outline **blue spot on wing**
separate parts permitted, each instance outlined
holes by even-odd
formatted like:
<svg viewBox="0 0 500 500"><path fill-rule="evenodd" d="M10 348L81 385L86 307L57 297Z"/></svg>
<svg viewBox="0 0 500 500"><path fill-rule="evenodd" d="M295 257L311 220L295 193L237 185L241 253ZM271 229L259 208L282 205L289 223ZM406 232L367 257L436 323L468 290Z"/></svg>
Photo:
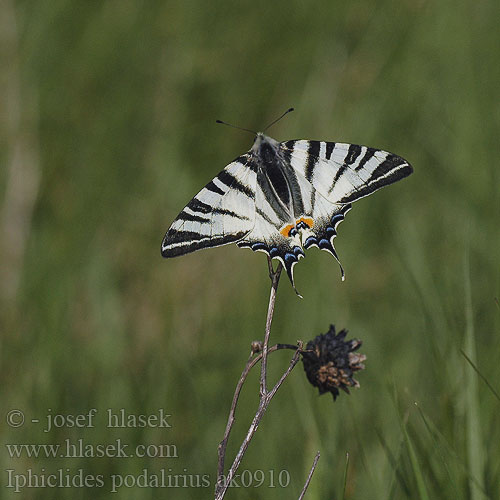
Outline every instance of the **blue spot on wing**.
<svg viewBox="0 0 500 500"><path fill-rule="evenodd" d="M296 246L293 248L294 256L295 254L298 258L298 255L306 256L305 255L303 251L299 246Z"/></svg>
<svg viewBox="0 0 500 500"><path fill-rule="evenodd" d="M304 246L307 250L311 245L316 244L316 246L318 242L316 237L314 236L309 236L306 240L304 244Z"/></svg>
<svg viewBox="0 0 500 500"><path fill-rule="evenodd" d="M268 251L268 247L265 243L259 242L255 242L257 243L252 244L251 248L255 251L260 250Z"/></svg>

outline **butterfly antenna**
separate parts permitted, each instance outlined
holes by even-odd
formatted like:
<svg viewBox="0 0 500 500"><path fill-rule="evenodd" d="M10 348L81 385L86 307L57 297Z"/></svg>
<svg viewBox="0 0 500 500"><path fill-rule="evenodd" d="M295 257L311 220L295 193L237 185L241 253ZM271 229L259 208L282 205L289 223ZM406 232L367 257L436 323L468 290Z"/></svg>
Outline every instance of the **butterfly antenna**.
<svg viewBox="0 0 500 500"><path fill-rule="evenodd" d="M266 127L265 126L264 132L272 126L279 121L286 115L290 112L294 111L294 107L290 108L286 111L278 118L276 119L272 122Z"/></svg>
<svg viewBox="0 0 500 500"><path fill-rule="evenodd" d="M249 132L255 135L257 135L257 132L254 131L249 129L233 125L228 123L221 120L216 120L216 123L226 125L233 128Z"/></svg>

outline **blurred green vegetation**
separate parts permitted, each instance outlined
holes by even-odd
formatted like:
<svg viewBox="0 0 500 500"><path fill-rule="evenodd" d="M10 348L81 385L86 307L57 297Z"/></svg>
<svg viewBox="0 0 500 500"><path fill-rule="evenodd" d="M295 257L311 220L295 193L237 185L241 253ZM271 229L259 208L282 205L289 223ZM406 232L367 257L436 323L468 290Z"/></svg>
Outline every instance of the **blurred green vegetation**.
<svg viewBox="0 0 500 500"><path fill-rule="evenodd" d="M215 125L215 118L258 129L291 105L297 110L272 129L275 139L306 138L360 143L387 149L407 158L415 167L415 175L356 204L340 228L336 246L348 275L342 284L336 262L323 252L312 250L296 269L296 282L305 299L299 300L284 278L280 286L271 340L277 342L306 341L336 324L364 342L361 351L367 355L366 369L357 376L362 388L333 402L329 396L318 397L298 366L278 393L244 459L241 470L290 471L288 488L233 489L226 498L297 498L317 450L322 454L306 498L341 498L346 452L350 456L345 499L495 499L500 497L500 403L461 354L462 348L493 387L500 391L499 339L500 309L495 303L500 283L500 128L499 1L303 2L106 1L102 2L4 0L0 5L2 105L0 159L2 301L0 346L1 498L109 498L109 474L132 474L164 468L172 474L209 474L214 482L217 444L222 437L234 387L248 355L250 341L263 337L269 285L265 257L232 245L166 261L160 259L160 238L185 203L227 163L251 146L249 135ZM94 443L169 443L177 445L178 458L9 458L4 443L62 443L66 438ZM26 489L18 496L7 488L7 468L23 474L29 469L49 473L61 468L106 476L104 488ZM135 413L171 412L172 429L106 429L106 408ZM258 378L254 373L242 394L227 464L239 445L258 403ZM211 498L211 488L145 489L121 488L116 498ZM95 428L42 430L45 414L85 414L91 407L99 410ZM24 410L27 422L20 429L6 426L5 414L14 407ZM271 376L278 376L289 363L288 351L270 356Z"/></svg>

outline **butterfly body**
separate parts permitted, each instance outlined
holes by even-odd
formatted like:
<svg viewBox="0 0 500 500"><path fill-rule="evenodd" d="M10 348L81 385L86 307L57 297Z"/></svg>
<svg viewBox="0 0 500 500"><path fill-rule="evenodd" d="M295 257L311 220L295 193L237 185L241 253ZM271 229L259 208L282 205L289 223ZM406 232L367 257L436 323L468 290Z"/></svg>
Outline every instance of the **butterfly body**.
<svg viewBox="0 0 500 500"><path fill-rule="evenodd" d="M380 150L357 145L319 141L299 140L279 142L261 133L257 133L252 148L232 162L200 191L180 213L167 232L162 243L162 256L172 257L201 249L235 242L241 247L263 252L282 262L293 285L293 266L305 255L304 250L314 247L327 251L339 260L333 245L337 227L351 207L352 202L410 174L413 168L402 157Z"/></svg>

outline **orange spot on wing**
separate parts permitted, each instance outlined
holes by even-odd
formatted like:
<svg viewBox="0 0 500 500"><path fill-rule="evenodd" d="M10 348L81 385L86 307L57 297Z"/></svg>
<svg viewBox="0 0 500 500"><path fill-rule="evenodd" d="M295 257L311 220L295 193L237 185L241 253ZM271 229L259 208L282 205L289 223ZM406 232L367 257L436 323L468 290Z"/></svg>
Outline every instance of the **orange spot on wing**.
<svg viewBox="0 0 500 500"><path fill-rule="evenodd" d="M284 237L289 237L289 234L291 230L295 227L293 224L290 224L285 226L280 230L280 232Z"/></svg>
<svg viewBox="0 0 500 500"><path fill-rule="evenodd" d="M299 218L301 219L296 220L295 224L289 224L280 229L280 233L285 237L290 237L290 231L297 225L301 222L305 223L309 228L313 228L314 222L312 218L304 217Z"/></svg>
<svg viewBox="0 0 500 500"><path fill-rule="evenodd" d="M314 222L312 218L302 217L295 223L297 224L302 221L303 222L310 228L312 228L314 224Z"/></svg>

